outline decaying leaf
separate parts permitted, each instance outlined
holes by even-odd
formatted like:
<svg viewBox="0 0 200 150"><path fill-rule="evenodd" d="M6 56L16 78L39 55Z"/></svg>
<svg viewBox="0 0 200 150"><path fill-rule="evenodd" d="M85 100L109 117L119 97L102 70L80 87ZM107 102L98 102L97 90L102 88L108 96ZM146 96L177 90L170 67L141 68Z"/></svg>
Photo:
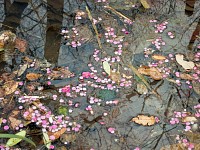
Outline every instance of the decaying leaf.
<svg viewBox="0 0 200 150"><path fill-rule="evenodd" d="M161 55L155 54L152 56L152 59L157 60L165 60L166 58L166 57Z"/></svg>
<svg viewBox="0 0 200 150"><path fill-rule="evenodd" d="M52 132L48 131L48 136L49 136L53 135L55 138L55 140L59 138L60 136L64 134L67 128L62 128L62 129L56 132Z"/></svg>
<svg viewBox="0 0 200 150"><path fill-rule="evenodd" d="M108 62L106 61L104 61L103 64L103 68L108 75L110 76L111 72L110 66Z"/></svg>
<svg viewBox="0 0 200 150"><path fill-rule="evenodd" d="M148 0L140 0L140 1L144 8L149 9L150 7L150 3L149 5Z"/></svg>
<svg viewBox="0 0 200 150"><path fill-rule="evenodd" d="M133 120L130 120L138 124L145 126L150 126L155 124L156 122L156 120L154 116L149 116L151 117L144 115L139 115L137 116L131 119Z"/></svg>
<svg viewBox="0 0 200 150"><path fill-rule="evenodd" d="M43 139L45 146L49 149L50 149L51 141L49 138L49 137L46 131L43 131Z"/></svg>
<svg viewBox="0 0 200 150"><path fill-rule="evenodd" d="M182 144L184 143L177 143L179 144L167 145L165 146L160 149L161 150L186 150L186 147Z"/></svg>
<svg viewBox="0 0 200 150"><path fill-rule="evenodd" d="M197 122L198 121L196 117L192 116L188 116L183 118L182 117L182 122L186 123L187 122Z"/></svg>
<svg viewBox="0 0 200 150"><path fill-rule="evenodd" d="M152 79L157 80L161 80L162 79L162 75L157 68L153 67L143 66L139 68L138 67L138 72L141 74L143 74L151 77Z"/></svg>
<svg viewBox="0 0 200 150"><path fill-rule="evenodd" d="M27 79L31 81L32 81L36 80L42 76L41 74L33 73L28 73L26 76Z"/></svg>
<svg viewBox="0 0 200 150"><path fill-rule="evenodd" d="M17 82L13 80L5 82L4 86L3 84L3 88L5 91L5 95L7 95L11 94L16 91L16 90L18 86L18 82Z"/></svg>
<svg viewBox="0 0 200 150"><path fill-rule="evenodd" d="M195 65L194 62L190 61L186 61L182 59L184 59L184 55L180 54L176 54L175 56L177 63L183 67L184 69L188 70L193 69Z"/></svg>
<svg viewBox="0 0 200 150"><path fill-rule="evenodd" d="M69 78L75 75L70 71L69 70L69 69L62 67L60 68L55 68L51 71L52 72L48 74L48 76L54 79L63 78Z"/></svg>
<svg viewBox="0 0 200 150"><path fill-rule="evenodd" d="M194 91L198 94L200 95L200 83L198 82L193 81L192 83Z"/></svg>
<svg viewBox="0 0 200 150"><path fill-rule="evenodd" d="M25 71L28 67L28 64L23 64L20 68L17 73L18 76L21 76Z"/></svg>
<svg viewBox="0 0 200 150"><path fill-rule="evenodd" d="M14 110L8 115L8 117L9 115L8 120L10 123L11 128L14 130L17 128L15 127L18 127L22 122L19 118L18 120L19 117L17 116L21 113L20 112L19 110Z"/></svg>
<svg viewBox="0 0 200 150"><path fill-rule="evenodd" d="M68 143L72 142L76 140L76 135L71 133L64 133L66 134L62 134L60 138L60 141L64 143L67 142Z"/></svg>
<svg viewBox="0 0 200 150"><path fill-rule="evenodd" d="M115 72L111 71L110 76L110 78L114 81L118 83L119 81L120 83L121 77L121 76L119 72Z"/></svg>
<svg viewBox="0 0 200 150"><path fill-rule="evenodd" d="M191 75L184 73L180 73L180 78L186 80L193 80L193 77Z"/></svg>
<svg viewBox="0 0 200 150"><path fill-rule="evenodd" d="M27 41L23 39L17 38L16 37L15 44L15 48L16 48L21 52L25 52L27 47Z"/></svg>
<svg viewBox="0 0 200 150"><path fill-rule="evenodd" d="M148 92L148 90L146 86L142 83L137 83L137 92L140 94L147 94Z"/></svg>

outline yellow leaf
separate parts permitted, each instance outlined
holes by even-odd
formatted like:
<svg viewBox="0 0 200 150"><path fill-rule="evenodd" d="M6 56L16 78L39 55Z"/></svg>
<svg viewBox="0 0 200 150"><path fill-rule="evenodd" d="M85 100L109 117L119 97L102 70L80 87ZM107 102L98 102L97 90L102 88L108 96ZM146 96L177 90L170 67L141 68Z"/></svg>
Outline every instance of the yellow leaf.
<svg viewBox="0 0 200 150"><path fill-rule="evenodd" d="M104 61L103 64L103 68L108 75L110 76L111 72L110 66L108 62L106 61Z"/></svg>
<svg viewBox="0 0 200 150"><path fill-rule="evenodd" d="M148 0L140 0L141 3L145 9L149 9L150 7L150 6L147 1Z"/></svg>
<svg viewBox="0 0 200 150"><path fill-rule="evenodd" d="M6 145L9 146L13 146L19 143L22 139L16 138L11 138L7 141ZM15 135L18 135L22 137L25 137L26 133L26 132L27 131L23 130L19 132Z"/></svg>

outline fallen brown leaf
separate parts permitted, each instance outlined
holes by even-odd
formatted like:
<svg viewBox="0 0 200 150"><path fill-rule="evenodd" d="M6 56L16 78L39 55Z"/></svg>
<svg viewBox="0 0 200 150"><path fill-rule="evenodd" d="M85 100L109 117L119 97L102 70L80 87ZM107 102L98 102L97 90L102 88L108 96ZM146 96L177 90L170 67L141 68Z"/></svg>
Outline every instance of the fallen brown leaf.
<svg viewBox="0 0 200 150"><path fill-rule="evenodd" d="M59 138L61 137L59 136L62 136L65 132L67 128L62 128L62 129L56 132L52 132L48 131L48 136L52 136L51 135L55 136L55 140Z"/></svg>
<svg viewBox="0 0 200 150"><path fill-rule="evenodd" d="M67 142L69 143L72 142L76 140L76 135L71 133L64 133L66 134L62 134L60 138L60 141L64 143Z"/></svg>
<svg viewBox="0 0 200 150"><path fill-rule="evenodd" d="M74 74L71 72L66 68L62 68L64 67L60 68L55 68L50 72L52 73L48 74L48 76L54 79L63 78L69 78L73 76Z"/></svg>
<svg viewBox="0 0 200 150"><path fill-rule="evenodd" d="M8 119L9 123L10 121L10 126L14 131L16 128L17 127L23 122L17 118L20 118L17 116L21 113L20 112L19 110L14 110L8 115L9 116Z"/></svg>
<svg viewBox="0 0 200 150"><path fill-rule="evenodd" d="M180 73L180 78L186 80L193 80L193 77L191 75L184 73Z"/></svg>
<svg viewBox="0 0 200 150"><path fill-rule="evenodd" d="M151 77L152 79L157 80L161 80L162 79L162 75L157 68L153 67L143 66L139 68L138 67L138 72L141 74L143 74Z"/></svg>
<svg viewBox="0 0 200 150"><path fill-rule="evenodd" d="M16 48L21 52L25 52L27 48L27 44L28 45L26 40L18 38L16 38L15 43L15 48Z"/></svg>
<svg viewBox="0 0 200 150"><path fill-rule="evenodd" d="M116 81L114 82L119 83L121 79L121 76L119 72L115 72L111 71L110 76L111 80Z"/></svg>
<svg viewBox="0 0 200 150"><path fill-rule="evenodd" d="M160 149L161 150L185 150L188 148L184 147L183 143L177 143L179 144L167 145L165 146Z"/></svg>
<svg viewBox="0 0 200 150"><path fill-rule="evenodd" d="M42 76L41 74L33 73L28 73L26 76L27 79L31 81L32 81L36 80Z"/></svg>
<svg viewBox="0 0 200 150"><path fill-rule="evenodd" d="M157 60L165 60L166 58L166 57L161 55L155 54L152 56L152 59Z"/></svg>
<svg viewBox="0 0 200 150"><path fill-rule="evenodd" d="M13 80L5 82L4 86L3 84L3 88L5 91L5 95L7 95L11 94L16 91L16 90L18 86L18 82L17 82Z"/></svg>
<svg viewBox="0 0 200 150"><path fill-rule="evenodd" d="M150 126L155 124L156 122L156 120L154 116L149 116L151 117L143 115L139 115L137 116L131 119L133 120L130 120L138 124L145 126Z"/></svg>
<svg viewBox="0 0 200 150"><path fill-rule="evenodd" d="M192 116L188 116L183 118L182 117L182 122L186 123L187 122L197 122L198 121L196 117Z"/></svg>

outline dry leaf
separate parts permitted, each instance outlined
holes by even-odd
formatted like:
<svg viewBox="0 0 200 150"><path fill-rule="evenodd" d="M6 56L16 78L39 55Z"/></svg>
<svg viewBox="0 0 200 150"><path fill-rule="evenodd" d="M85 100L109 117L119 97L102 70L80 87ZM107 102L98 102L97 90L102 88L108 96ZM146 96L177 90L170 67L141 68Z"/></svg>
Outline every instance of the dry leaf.
<svg viewBox="0 0 200 150"><path fill-rule="evenodd" d="M76 140L76 135L71 133L64 133L66 134L62 134L60 138L60 141L64 143L67 142L68 143L72 142Z"/></svg>
<svg viewBox="0 0 200 150"><path fill-rule="evenodd" d="M148 89L147 88L144 84L140 83L137 83L137 92L140 94L147 94L148 93Z"/></svg>
<svg viewBox="0 0 200 150"><path fill-rule="evenodd" d="M50 72L52 73L48 74L48 76L54 79L63 78L69 78L75 75L66 68L55 68Z"/></svg>
<svg viewBox="0 0 200 150"><path fill-rule="evenodd" d="M110 76L111 72L110 66L108 62L106 61L104 61L103 64L103 68L108 75Z"/></svg>
<svg viewBox="0 0 200 150"><path fill-rule="evenodd" d="M62 129L56 132L52 132L48 131L48 136L50 137L52 134L55 138L55 140L59 138L60 136L64 134L67 128L62 128Z"/></svg>
<svg viewBox="0 0 200 150"><path fill-rule="evenodd" d="M197 122L198 121L196 117L192 116L188 116L183 118L182 117L182 122L186 123L187 122Z"/></svg>
<svg viewBox="0 0 200 150"><path fill-rule="evenodd" d="M119 83L121 79L121 76L119 72L115 72L111 71L110 76L111 80L115 81L115 82Z"/></svg>
<svg viewBox="0 0 200 150"><path fill-rule="evenodd" d="M28 64L23 64L20 68L17 73L18 76L21 76L25 71L28 67Z"/></svg>
<svg viewBox="0 0 200 150"><path fill-rule="evenodd" d="M128 79L130 79L134 76L127 76L126 74L122 73L122 77Z"/></svg>
<svg viewBox="0 0 200 150"><path fill-rule="evenodd" d="M36 80L42 76L41 74L33 73L28 73L26 76L27 79L31 81L32 81Z"/></svg>
<svg viewBox="0 0 200 150"><path fill-rule="evenodd" d="M15 48L16 48L21 52L25 52L27 47L27 41L23 39L17 38L16 37L15 44Z"/></svg>
<svg viewBox="0 0 200 150"><path fill-rule="evenodd" d="M190 75L185 73L180 73L180 78L186 80L192 80L194 78Z"/></svg>
<svg viewBox="0 0 200 150"><path fill-rule="evenodd" d="M149 68L151 67L145 66L141 66L143 67L138 68L138 72L141 74L147 75L151 77L152 79L157 80L161 80L162 79L162 75L157 68L153 67Z"/></svg>
<svg viewBox="0 0 200 150"><path fill-rule="evenodd" d="M187 70L188 68L189 70L194 68L195 65L194 62L190 61L186 61L182 59L185 57L181 54L176 54L178 55L175 55L176 60L178 64L182 66L183 68Z"/></svg>
<svg viewBox="0 0 200 150"><path fill-rule="evenodd" d="M0 41L0 49L5 50L4 49L4 43L1 39ZM2 50L0 50L0 51L1 51Z"/></svg>
<svg viewBox="0 0 200 150"><path fill-rule="evenodd" d="M13 80L5 82L4 86L3 84L3 88L5 91L5 95L8 95L16 91L16 90L18 86L18 82L17 82Z"/></svg>
<svg viewBox="0 0 200 150"><path fill-rule="evenodd" d="M149 9L150 7L149 2L148 4L148 0L140 0L140 1L144 8Z"/></svg>
<svg viewBox="0 0 200 150"><path fill-rule="evenodd" d="M22 121L16 118L20 118L17 116L21 113L20 112L19 110L14 110L7 116L9 116L8 119L10 123L11 128L15 130L17 126L18 127L22 122Z"/></svg>
<svg viewBox="0 0 200 150"><path fill-rule="evenodd" d="M150 126L155 124L156 122L156 120L154 116L149 116L151 117L143 115L139 115L136 117L132 118L132 120L130 120L138 124L145 126Z"/></svg>
<svg viewBox="0 0 200 150"><path fill-rule="evenodd" d="M157 60L165 60L166 58L166 57L161 55L155 54L152 56L152 59Z"/></svg>

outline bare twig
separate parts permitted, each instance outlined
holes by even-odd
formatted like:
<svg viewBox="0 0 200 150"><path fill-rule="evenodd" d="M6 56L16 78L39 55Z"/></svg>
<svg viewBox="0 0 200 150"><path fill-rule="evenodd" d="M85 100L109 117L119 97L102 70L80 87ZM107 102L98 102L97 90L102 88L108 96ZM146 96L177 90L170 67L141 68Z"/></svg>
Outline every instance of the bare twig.
<svg viewBox="0 0 200 150"><path fill-rule="evenodd" d="M92 24L94 30L96 34L97 41L100 48L101 50L102 48L101 41L100 40L97 28L93 21L93 19L91 13L86 5L86 10L88 14L88 16Z"/></svg>

